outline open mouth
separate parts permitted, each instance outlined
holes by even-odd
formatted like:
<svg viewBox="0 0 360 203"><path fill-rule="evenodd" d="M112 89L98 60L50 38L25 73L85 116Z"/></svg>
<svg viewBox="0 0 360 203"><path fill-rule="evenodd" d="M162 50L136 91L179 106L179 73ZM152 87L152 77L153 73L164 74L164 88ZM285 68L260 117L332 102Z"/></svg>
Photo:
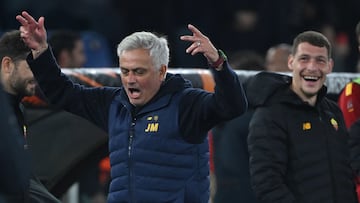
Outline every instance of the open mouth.
<svg viewBox="0 0 360 203"><path fill-rule="evenodd" d="M315 76L303 76L303 79L307 81L314 82L318 81L321 77Z"/></svg>
<svg viewBox="0 0 360 203"><path fill-rule="evenodd" d="M131 94L138 93L140 92L140 90L135 88L130 88L128 89Z"/></svg>
<svg viewBox="0 0 360 203"><path fill-rule="evenodd" d="M140 89L134 88L128 88L128 94L129 94L128 96L133 99L139 98L140 96Z"/></svg>

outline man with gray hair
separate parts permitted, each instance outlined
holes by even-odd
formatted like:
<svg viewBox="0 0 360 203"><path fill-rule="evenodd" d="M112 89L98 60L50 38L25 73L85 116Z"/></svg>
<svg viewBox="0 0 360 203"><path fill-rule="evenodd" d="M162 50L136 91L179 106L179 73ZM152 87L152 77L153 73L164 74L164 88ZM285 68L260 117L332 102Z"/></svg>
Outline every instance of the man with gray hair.
<svg viewBox="0 0 360 203"><path fill-rule="evenodd" d="M241 83L236 74L229 66L223 52L215 48L209 38L192 25L187 25L192 35L181 36L181 40L192 42L185 52L194 55L201 52L206 58L216 83L215 92L211 93L204 90L193 88L191 84L180 75L167 73L169 58L169 50L166 38L158 36L150 32L136 32L123 39L118 46L119 65L121 72L122 87L89 88L74 83L62 73L52 56L51 48L47 42L43 16L36 20L25 11L16 17L21 24L20 29L23 40L33 50L27 60L41 88L51 103L68 111L88 119L109 133L109 147L111 167L111 180L108 198L108 203L123 202L186 202L207 203L209 199L209 177L207 132L216 124L240 115L247 110L247 101Z"/></svg>

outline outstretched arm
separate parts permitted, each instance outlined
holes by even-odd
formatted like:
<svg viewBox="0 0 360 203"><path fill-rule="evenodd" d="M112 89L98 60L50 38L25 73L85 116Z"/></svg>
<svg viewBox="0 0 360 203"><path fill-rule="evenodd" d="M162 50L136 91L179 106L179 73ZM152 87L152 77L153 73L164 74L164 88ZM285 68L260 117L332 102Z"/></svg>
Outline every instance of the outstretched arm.
<svg viewBox="0 0 360 203"><path fill-rule="evenodd" d="M181 40L192 42L192 43L186 50L187 53L194 55L198 53L202 53L208 61L214 80L216 84L214 93L196 89L190 89L182 99L180 102L179 115L179 120L181 132L187 141L193 143L198 143L202 141L206 135L206 132L219 123L236 117L244 113L247 108L247 101L245 93L241 83L237 75L226 61L224 57L219 55L219 52L212 43L209 38L200 32L197 28L190 24L189 23L188 28L193 34L181 36Z"/></svg>
<svg viewBox="0 0 360 203"><path fill-rule="evenodd" d="M62 73L60 68L56 62L47 42L46 30L44 24L44 17L40 17L37 22L28 12L23 11L20 15L16 16L16 19L21 23L20 30L20 35L27 46L32 49L32 53L27 57L27 61L40 87L52 105L72 113L83 117L91 121L105 130L107 130L107 115L109 106L114 95L117 90L116 88L92 88L77 84L71 81L66 75Z"/></svg>

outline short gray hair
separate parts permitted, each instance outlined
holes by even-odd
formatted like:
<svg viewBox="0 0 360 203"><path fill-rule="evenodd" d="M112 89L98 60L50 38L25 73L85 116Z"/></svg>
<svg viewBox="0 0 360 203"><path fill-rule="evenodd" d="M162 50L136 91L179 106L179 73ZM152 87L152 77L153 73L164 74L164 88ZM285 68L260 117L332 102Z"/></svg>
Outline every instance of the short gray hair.
<svg viewBox="0 0 360 203"><path fill-rule="evenodd" d="M160 37L151 32L147 32L143 31L141 32L136 32L124 38L119 44L117 48L117 55L120 57L123 52L126 51L132 50L141 48L149 50L150 56L152 57L153 61L153 65L154 65L156 69L160 69L161 65L165 65L168 66L169 60L169 51L168 42L165 36Z"/></svg>

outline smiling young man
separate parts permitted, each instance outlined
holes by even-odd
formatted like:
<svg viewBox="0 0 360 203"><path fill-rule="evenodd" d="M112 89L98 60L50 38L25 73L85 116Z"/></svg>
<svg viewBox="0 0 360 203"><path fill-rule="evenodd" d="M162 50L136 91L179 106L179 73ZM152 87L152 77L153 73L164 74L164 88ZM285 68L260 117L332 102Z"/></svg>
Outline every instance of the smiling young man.
<svg viewBox="0 0 360 203"><path fill-rule="evenodd" d="M255 108L255 112L250 123L248 142L250 158L250 169L252 186L259 202L295 202L299 203L306 202L344 202L348 203L357 202L352 172L349 161L348 136L342 114L336 103L326 98L326 86L324 86L326 75L332 71L333 63L331 56L331 47L327 38L320 33L312 31L308 31L299 34L294 40L292 53L289 58L288 63L289 68L292 72L292 77L274 73L262 72L247 81L246 90L250 105Z"/></svg>

